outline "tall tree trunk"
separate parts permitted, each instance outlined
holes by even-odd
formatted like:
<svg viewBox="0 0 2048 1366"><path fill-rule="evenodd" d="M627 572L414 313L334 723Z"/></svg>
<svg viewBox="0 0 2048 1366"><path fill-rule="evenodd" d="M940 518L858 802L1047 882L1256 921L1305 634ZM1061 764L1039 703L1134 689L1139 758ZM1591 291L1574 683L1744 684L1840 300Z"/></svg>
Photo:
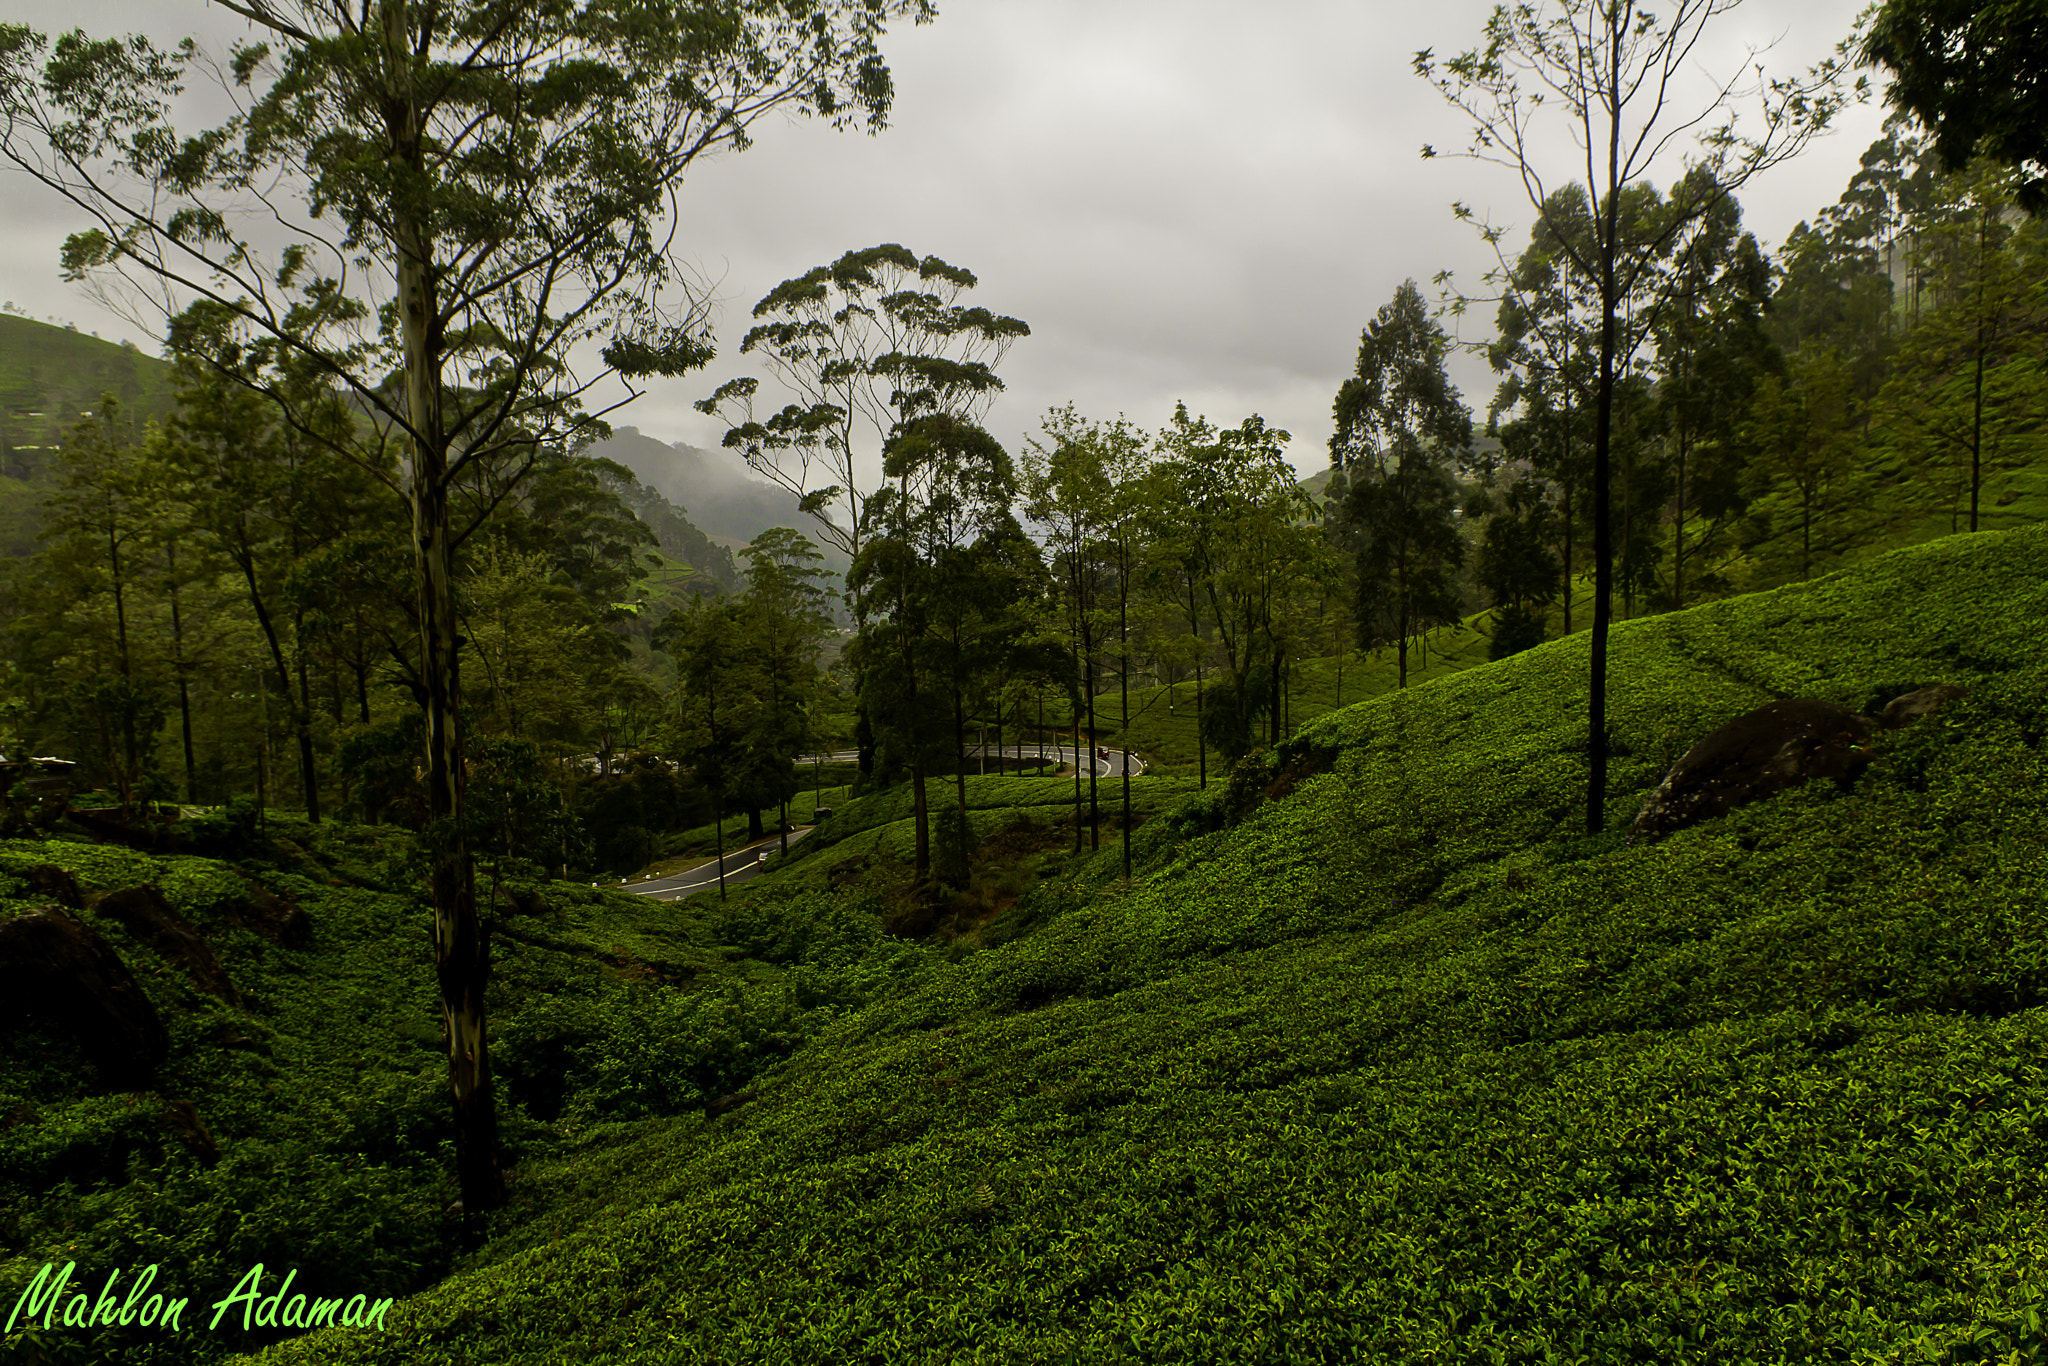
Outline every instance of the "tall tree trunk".
<svg viewBox="0 0 2048 1366"><path fill-rule="evenodd" d="M295 697L290 670L275 623L259 588L254 568L254 553L245 540L232 553L243 573L251 605L268 649L281 694L287 705L292 723L301 772L302 791L309 818L317 822L319 810L309 724L303 709Z"/></svg>
<svg viewBox="0 0 2048 1366"><path fill-rule="evenodd" d="M298 678L298 701L295 718L304 799L309 822L319 823L321 816L317 787L316 755L311 734L311 703L309 673L303 641L303 613L294 611L294 661Z"/></svg>
<svg viewBox="0 0 2048 1366"><path fill-rule="evenodd" d="M176 577L175 541L166 542L167 565L169 572L174 664L177 671L184 780L184 801L188 804L195 803L195 758L190 706L188 666L183 651L181 598Z"/></svg>
<svg viewBox="0 0 2048 1366"><path fill-rule="evenodd" d="M963 818L967 810L965 779L966 774L964 684L958 673L961 646L957 628L953 634L953 658L955 666L950 688L953 716L956 759L956 799Z"/></svg>
<svg viewBox="0 0 2048 1366"><path fill-rule="evenodd" d="M122 690L121 717L122 757L116 773L117 794L124 813L131 809L134 801L134 786L139 770L139 742L136 725L136 697L125 615L125 586L122 572L115 515L110 511L107 523L110 577L116 614L118 656Z"/></svg>
<svg viewBox="0 0 2048 1366"><path fill-rule="evenodd" d="M1616 315L1619 306L1616 264L1619 203L1618 185L1619 117L1610 120L1608 194L1603 208L1607 221L1600 237L1602 310L1595 438L1594 505L1595 598L1590 674L1588 755L1589 777L1585 813L1585 833L1596 834L1603 830L1608 757L1606 726L1606 680L1613 572L1610 526L1611 435L1616 347ZM1617 84L1621 40L1617 31L1610 45L1609 60Z"/></svg>
<svg viewBox="0 0 2048 1366"><path fill-rule="evenodd" d="M1276 749L1281 742L1284 728L1283 717L1285 703L1284 676L1284 653L1278 641L1272 641L1271 646L1271 660L1269 668L1269 694L1271 701L1269 712L1269 745Z"/></svg>
<svg viewBox="0 0 2048 1366"><path fill-rule="evenodd" d="M1572 607L1574 584L1572 573L1572 485L1568 477L1563 483L1562 499L1563 521L1563 549L1562 564L1564 576L1563 609L1563 629L1566 636L1572 633ZM1567 464L1569 459L1569 439L1567 435L1565 447Z"/></svg>
<svg viewBox="0 0 2048 1366"><path fill-rule="evenodd" d="M1127 883L1131 876L1131 806L1129 744L1129 692L1128 685L1130 664L1127 611L1128 597L1128 573L1120 575L1119 612L1120 659L1120 719L1122 742L1126 748L1121 766L1122 811L1121 816L1121 857L1123 878Z"/></svg>
<svg viewBox="0 0 2048 1366"><path fill-rule="evenodd" d="M1075 837L1074 852L1079 853L1083 846L1082 752L1081 747L1082 730L1080 705L1077 698L1072 708L1072 750L1075 759L1074 778L1074 819Z"/></svg>
<svg viewBox="0 0 2048 1366"><path fill-rule="evenodd" d="M1084 642L1087 646L1085 674L1088 755L1089 848L1091 852L1099 849L1099 814L1097 756L1098 745L1095 700L1095 674L1092 644L1084 623Z"/></svg>
<svg viewBox="0 0 2048 1366"><path fill-rule="evenodd" d="M1976 347L1971 445L1969 532L1978 531L1979 494L1981 475L1981 448L1984 380L1986 364L1986 327L1984 307L1984 281L1988 248L1989 206L1980 206L1980 226L1977 268L1977 304Z"/></svg>
<svg viewBox="0 0 2048 1366"><path fill-rule="evenodd" d="M964 688L956 675L952 689L956 758L956 800L963 830L968 809L965 785L965 733ZM964 881L969 869L969 852L963 843L959 850L960 866L946 870L950 874L959 873ZM955 660L959 658L956 645Z"/></svg>
<svg viewBox="0 0 2048 1366"><path fill-rule="evenodd" d="M425 695L425 753L430 819L428 847L436 971L442 1000L456 1143L457 1170L466 1223L504 1202L485 1009L489 954L476 906L474 874L465 828L466 774L459 711L459 646L441 373L442 331L432 267L431 226L416 219L401 196L391 227L397 262L396 301L401 326L411 458L409 497L417 559L421 674ZM382 0L384 36L394 82L386 112L394 159L413 176L427 176L418 108L410 87L409 29L405 0Z"/></svg>
<svg viewBox="0 0 2048 1366"><path fill-rule="evenodd" d="M1685 548L1683 536L1685 501L1685 477L1688 449L1688 434L1681 428L1679 446L1679 456L1674 527L1674 610L1683 610L1683 563Z"/></svg>

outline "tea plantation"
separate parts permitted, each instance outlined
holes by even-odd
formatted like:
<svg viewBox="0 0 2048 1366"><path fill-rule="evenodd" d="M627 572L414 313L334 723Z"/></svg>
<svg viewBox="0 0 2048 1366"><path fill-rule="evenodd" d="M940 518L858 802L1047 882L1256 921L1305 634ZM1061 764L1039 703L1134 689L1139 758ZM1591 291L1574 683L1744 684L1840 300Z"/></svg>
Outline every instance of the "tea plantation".
<svg viewBox="0 0 2048 1366"><path fill-rule="evenodd" d="M886 934L886 867L849 865L849 848L887 854L894 807L847 805L779 870L718 904L654 908L554 884L499 964L512 1197L474 1249L448 1236L433 1049L405 1041L432 1006L423 917L389 894L291 883L322 928L311 949L223 954L263 1013L264 1046L226 1061L210 1014L174 1027L174 1070L222 1140L219 1164L106 1137L101 1180L51 1186L24 1125L0 1133L0 1177L31 1196L0 1244L5 1300L76 1228L81 1268L185 1257L178 1279L215 1300L253 1260L399 1296L382 1330L339 1326L271 1344L263 1363L1531 1362L1888 1363L2048 1360L2048 780L2048 527L1944 538L1808 583L1617 626L1613 640L1614 767L1606 836L1581 835L1586 636L1337 710L1198 794L1180 787L1134 835L1139 875L1124 885L1108 832L1097 855L1043 857L982 948L958 959ZM1678 754L1725 719L1784 695L1862 710L1937 681L1967 684L1967 698L1883 740L1856 785L1810 784L1645 846L1618 834ZM0 1094L64 1115L72 1143L120 1131L119 1107L50 1061ZM139 1361L262 1345L202 1331L132 1345ZM6 1340L12 1352L109 1349L112 1329ZM1028 826L1030 790L1003 786L978 800ZM119 882L87 865L103 851L67 846L81 881ZM744 1087L755 1099L709 1119L706 1100ZM210 1103L206 1070L237 1078Z"/></svg>

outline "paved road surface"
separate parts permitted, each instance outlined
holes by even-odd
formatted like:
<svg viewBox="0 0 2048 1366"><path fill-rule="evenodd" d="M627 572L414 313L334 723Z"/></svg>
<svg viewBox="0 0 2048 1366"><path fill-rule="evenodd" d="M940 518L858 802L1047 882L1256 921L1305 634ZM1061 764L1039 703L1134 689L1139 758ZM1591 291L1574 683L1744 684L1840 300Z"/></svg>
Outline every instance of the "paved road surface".
<svg viewBox="0 0 2048 1366"><path fill-rule="evenodd" d="M999 754L1008 757L1051 757L1063 764L1077 763L1077 753L1083 761L1090 762L1097 776L1119 776L1127 763L1133 775L1143 773L1145 766L1144 761L1123 751L1108 749L1106 759L1098 756L1090 759L1085 749L1078 751L1070 746L1003 746ZM999 752L992 746L969 747L970 758L985 752L993 756Z"/></svg>
<svg viewBox="0 0 2048 1366"><path fill-rule="evenodd" d="M1126 764L1133 775L1142 773L1145 762L1122 751L1108 750L1108 758L1088 755L1069 746L1029 746L973 747L969 755L991 754L1012 757L1051 757L1063 764L1089 761L1098 777L1121 776ZM714 858L677 874L627 884L622 890L663 900L674 900L718 886L718 860ZM761 852L780 852L780 837L773 836L726 853L724 882L730 888L761 875ZM789 842L793 845L816 827L808 826L792 829ZM851 761L858 753L848 751L826 756L830 761ZM798 763L812 762L816 756L801 756Z"/></svg>
<svg viewBox="0 0 2048 1366"><path fill-rule="evenodd" d="M677 874L627 884L622 890L659 899L674 900L718 885L718 860L714 858ZM762 869L759 857L762 851L780 852L780 837L773 837L727 852L724 859L726 885L730 888L760 875ZM816 827L806 826L793 829L789 837L792 847Z"/></svg>
<svg viewBox="0 0 2048 1366"><path fill-rule="evenodd" d="M1086 754L1069 746L1002 746L1000 754L1010 757L1051 757L1063 764L1075 763L1077 753ZM1114 776L1122 774L1122 765L1128 763L1132 774L1143 773L1145 762L1122 751L1110 750L1108 759L1097 758L1092 761L1098 776ZM855 762L858 758L858 751L841 751L822 756L824 762ZM994 746L979 746L969 748L970 758L985 752L994 757L999 751ZM817 763L821 756L805 755L795 758L798 765Z"/></svg>

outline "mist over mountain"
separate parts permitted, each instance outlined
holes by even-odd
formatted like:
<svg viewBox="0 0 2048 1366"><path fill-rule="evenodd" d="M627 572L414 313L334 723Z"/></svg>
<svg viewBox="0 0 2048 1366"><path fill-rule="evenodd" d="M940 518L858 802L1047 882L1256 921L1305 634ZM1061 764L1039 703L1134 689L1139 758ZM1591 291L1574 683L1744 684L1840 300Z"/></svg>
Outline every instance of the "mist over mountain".
<svg viewBox="0 0 2048 1366"><path fill-rule="evenodd" d="M621 427L612 437L589 448L589 454L614 460L630 469L641 482L660 491L712 540L736 551L768 527L790 527L811 538L834 569L844 569L844 557L822 542L815 519L799 510L794 496L750 472L739 457L723 451L708 451L684 444L667 444L632 427Z"/></svg>

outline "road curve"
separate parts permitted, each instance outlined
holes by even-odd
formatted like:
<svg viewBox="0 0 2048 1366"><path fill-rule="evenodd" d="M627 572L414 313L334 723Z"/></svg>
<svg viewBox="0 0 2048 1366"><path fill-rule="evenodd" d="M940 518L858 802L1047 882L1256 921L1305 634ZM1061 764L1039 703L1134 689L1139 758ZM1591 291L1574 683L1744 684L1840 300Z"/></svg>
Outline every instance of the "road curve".
<svg viewBox="0 0 2048 1366"><path fill-rule="evenodd" d="M630 883L620 889L639 895L672 901L719 884L718 859L713 858L676 874ZM729 888L761 875L763 869L760 859L761 851L777 852L780 848L780 836L772 836L728 852L724 857L724 882ZM812 831L814 825L794 828L789 837L792 846Z"/></svg>
<svg viewBox="0 0 2048 1366"><path fill-rule="evenodd" d="M970 748L969 756L1050 757L1063 764L1088 762L1097 778L1121 776L1127 766L1133 776L1144 772L1144 761L1124 751L1108 750L1108 758L1091 756L1070 746L980 746ZM621 890L662 900L675 900L719 885L718 859L713 858L676 874L626 884ZM779 852L780 836L771 836L728 852L724 858L724 882L729 888L759 876L764 870L760 858L761 851ZM789 837L792 847L814 829L814 825L794 828ZM857 752L849 751L825 756L828 761L847 761L857 758ZM818 756L800 756L797 762L814 762Z"/></svg>

